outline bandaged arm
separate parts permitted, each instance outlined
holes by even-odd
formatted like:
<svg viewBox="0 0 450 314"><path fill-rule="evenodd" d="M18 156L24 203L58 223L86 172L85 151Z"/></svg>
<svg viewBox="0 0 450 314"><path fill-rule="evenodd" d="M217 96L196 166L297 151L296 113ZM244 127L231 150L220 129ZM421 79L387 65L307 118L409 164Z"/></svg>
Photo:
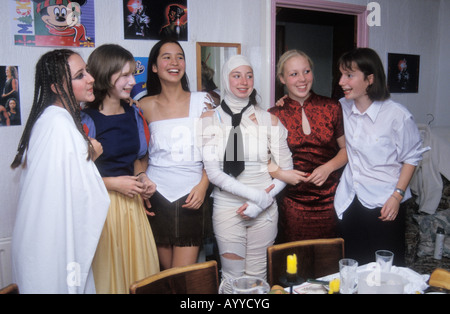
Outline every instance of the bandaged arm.
<svg viewBox="0 0 450 314"><path fill-rule="evenodd" d="M269 138L269 147L271 154L272 160L269 167L279 167L283 170L289 170L293 169L293 164L292 155L287 143L287 131L285 127L278 120L278 126L272 126ZM260 213L267 208L262 208L256 204L251 202L247 202L248 206L244 213L248 217L252 218L256 218ZM285 188L286 183L278 179L273 179L271 183L275 186L268 194L273 198Z"/></svg>
<svg viewBox="0 0 450 314"><path fill-rule="evenodd" d="M200 120L197 126L198 143L201 143L201 147L203 159L204 168L207 174L209 181L217 187L232 194L250 201L261 207L267 208L273 203L274 199L264 190L248 186L240 182L234 178L223 172L218 154L218 144L222 136L222 129L217 122L217 120L221 120L216 111L215 112L211 112Z"/></svg>
<svg viewBox="0 0 450 314"><path fill-rule="evenodd" d="M262 190L247 186L234 178L223 172L221 168L219 160L203 160L204 167L211 183L212 183L219 188L232 194L243 198L251 201L256 204L260 207L267 208L273 203L274 199L271 195L264 190Z"/></svg>

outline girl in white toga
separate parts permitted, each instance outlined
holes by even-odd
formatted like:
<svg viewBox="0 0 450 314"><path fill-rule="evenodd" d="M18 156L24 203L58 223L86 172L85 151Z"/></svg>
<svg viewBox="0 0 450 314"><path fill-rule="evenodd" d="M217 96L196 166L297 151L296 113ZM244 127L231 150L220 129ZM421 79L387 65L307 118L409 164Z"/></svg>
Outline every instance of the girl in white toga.
<svg viewBox="0 0 450 314"><path fill-rule="evenodd" d="M221 258L223 279L249 275L266 279L266 249L273 244L277 234L278 211L275 196L285 187L285 183L272 178L269 172L269 166L271 159L283 170L288 170L293 168L291 154L286 143L287 131L276 117L256 106L253 71L251 64L245 57L238 55L230 58L225 64L222 71L223 99L220 107L203 119L202 126L203 162L209 179L216 187L214 191L213 226Z"/></svg>
<svg viewBox="0 0 450 314"><path fill-rule="evenodd" d="M93 161L103 151L100 143L84 134L80 118L80 102L94 101L93 84L95 79L86 71L86 65L80 55L71 50L63 49L48 52L41 57L36 65L35 90L33 105L19 145L16 157L11 167L22 169L19 191L19 200L12 242L13 279L22 294L67 294L96 293L94 278L91 265L108 211L110 201L105 186Z"/></svg>

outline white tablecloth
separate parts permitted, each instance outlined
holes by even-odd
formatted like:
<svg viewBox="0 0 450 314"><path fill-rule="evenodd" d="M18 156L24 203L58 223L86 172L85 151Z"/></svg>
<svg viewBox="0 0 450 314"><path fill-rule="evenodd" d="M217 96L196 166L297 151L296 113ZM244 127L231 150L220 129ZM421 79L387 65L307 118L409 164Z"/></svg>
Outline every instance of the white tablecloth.
<svg viewBox="0 0 450 314"><path fill-rule="evenodd" d="M392 266L391 271L392 273L400 275L405 281L404 294L410 294L423 293L429 287L427 283L431 275L422 275L408 268ZM298 286L294 287L294 293L301 294L323 294L328 292L322 285L307 283L305 283ZM376 267L376 263L374 262L368 264L362 265L358 267L357 272L361 273L373 270L375 271ZM331 275L320 278L317 280L330 281L334 279L339 278L339 272ZM287 288L286 291L290 291Z"/></svg>

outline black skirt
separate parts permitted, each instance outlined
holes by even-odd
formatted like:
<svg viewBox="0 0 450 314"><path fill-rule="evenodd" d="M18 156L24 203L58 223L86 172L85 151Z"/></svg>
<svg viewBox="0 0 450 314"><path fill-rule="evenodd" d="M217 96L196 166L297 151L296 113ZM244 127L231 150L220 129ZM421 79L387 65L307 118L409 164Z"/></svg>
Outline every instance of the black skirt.
<svg viewBox="0 0 450 314"><path fill-rule="evenodd" d="M165 197L157 192L151 197L150 202L152 207L148 210L155 213L155 216L148 216L156 243L158 245L170 245L182 247L195 246L201 246L204 239L210 236L212 223L211 222L210 205L209 198L207 195L201 208L197 210L190 209L181 207L184 205L188 194L173 202L168 201Z"/></svg>

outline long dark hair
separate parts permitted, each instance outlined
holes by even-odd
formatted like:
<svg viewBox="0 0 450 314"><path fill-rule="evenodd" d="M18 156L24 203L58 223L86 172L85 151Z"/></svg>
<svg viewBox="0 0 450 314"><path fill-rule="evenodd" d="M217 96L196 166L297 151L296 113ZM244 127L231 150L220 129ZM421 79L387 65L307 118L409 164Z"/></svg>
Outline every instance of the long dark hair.
<svg viewBox="0 0 450 314"><path fill-rule="evenodd" d="M160 94L162 90L161 84L157 73L154 73L151 68L157 64L157 59L160 53L162 46L168 43L173 43L178 45L181 49L184 57L185 55L184 51L179 42L174 39L168 38L162 40L155 44L150 52L149 56L148 65L148 72L146 86L147 84L147 96L152 96ZM183 90L189 92L190 90L188 78L185 72L182 78L181 82Z"/></svg>
<svg viewBox="0 0 450 314"><path fill-rule="evenodd" d="M32 108L19 144L17 154L11 166L14 169L20 165L25 151L28 147L32 129L35 123L47 107L53 104L56 100L60 100L73 119L77 128L87 142L88 150L88 160L92 158L94 152L92 144L84 132L82 127L80 115L80 107L73 92L71 72L68 60L72 55L76 54L74 51L67 49L49 51L41 57L36 65L34 98ZM57 93L52 92L52 86L56 89Z"/></svg>
<svg viewBox="0 0 450 314"><path fill-rule="evenodd" d="M346 70L353 70L353 61L360 71L364 73L365 80L370 75L374 76L373 84L367 87L367 94L371 101L383 101L390 98L390 94L387 86L385 73L381 59L375 51L369 48L356 48L343 54L338 62L338 66Z"/></svg>

